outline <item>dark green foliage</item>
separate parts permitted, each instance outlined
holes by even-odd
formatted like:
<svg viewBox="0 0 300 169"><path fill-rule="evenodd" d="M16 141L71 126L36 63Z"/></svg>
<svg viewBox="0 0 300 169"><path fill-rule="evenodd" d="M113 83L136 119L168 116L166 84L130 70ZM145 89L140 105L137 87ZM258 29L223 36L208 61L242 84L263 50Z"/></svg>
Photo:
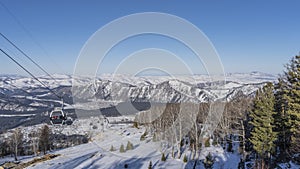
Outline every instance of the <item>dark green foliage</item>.
<svg viewBox="0 0 300 169"><path fill-rule="evenodd" d="M280 150L280 155L284 158L288 156L287 154L296 154L300 153L300 129L299 131L300 125L300 91L300 56L295 56L290 62L290 63L286 65L286 70L283 75L278 80L278 82L275 87L276 91L275 95L276 97L276 125L277 125L276 129L279 133L278 145ZM300 162L300 155L299 158L293 160Z"/></svg>
<svg viewBox="0 0 300 169"><path fill-rule="evenodd" d="M257 153L260 159L266 159L270 157L270 153L273 153L275 149L275 145L274 142L277 138L277 134L274 131L275 127L274 123L274 119L273 117L275 113L274 109L274 105L275 99L273 91L274 91L273 85L272 83L268 83L267 85L257 91L254 101L253 109L250 114L251 119L250 123L253 127L252 131L251 132L250 142L253 144L253 148Z"/></svg>
<svg viewBox="0 0 300 169"><path fill-rule="evenodd" d="M126 150L132 150L133 149L133 145L129 140L126 147Z"/></svg>
<svg viewBox="0 0 300 169"><path fill-rule="evenodd" d="M125 151L123 143L122 145L121 143L120 150L118 150L122 153L126 152Z"/></svg>
<svg viewBox="0 0 300 169"><path fill-rule="evenodd" d="M113 145L111 145L110 151L115 151L115 147L114 149Z"/></svg>
<svg viewBox="0 0 300 169"><path fill-rule="evenodd" d="M149 164L148 169L152 169L152 161L150 161Z"/></svg>
<svg viewBox="0 0 300 169"><path fill-rule="evenodd" d="M238 165L238 169L245 169L245 163L241 158L240 161Z"/></svg>
<svg viewBox="0 0 300 169"><path fill-rule="evenodd" d="M133 122L133 127L138 129L138 122Z"/></svg>
<svg viewBox="0 0 300 169"><path fill-rule="evenodd" d="M218 144L217 140L215 139L213 139L212 145L215 146Z"/></svg>
<svg viewBox="0 0 300 169"><path fill-rule="evenodd" d="M140 141L144 141L146 139L146 135L149 133L146 131L141 135L140 140Z"/></svg>
<svg viewBox="0 0 300 169"><path fill-rule="evenodd" d="M206 157L206 158L203 162L205 168L208 169L212 169L213 167L214 161L215 161L212 155L211 154L210 152Z"/></svg>
<svg viewBox="0 0 300 169"><path fill-rule="evenodd" d="M183 162L186 163L187 163L188 159L186 155L184 155Z"/></svg>
<svg viewBox="0 0 300 169"><path fill-rule="evenodd" d="M233 152L233 147L232 140L229 140L227 150L227 152Z"/></svg>
<svg viewBox="0 0 300 169"><path fill-rule="evenodd" d="M161 161L166 161L166 158L164 153L162 153Z"/></svg>
<svg viewBox="0 0 300 169"><path fill-rule="evenodd" d="M205 142L205 147L210 147L210 139L207 139Z"/></svg>

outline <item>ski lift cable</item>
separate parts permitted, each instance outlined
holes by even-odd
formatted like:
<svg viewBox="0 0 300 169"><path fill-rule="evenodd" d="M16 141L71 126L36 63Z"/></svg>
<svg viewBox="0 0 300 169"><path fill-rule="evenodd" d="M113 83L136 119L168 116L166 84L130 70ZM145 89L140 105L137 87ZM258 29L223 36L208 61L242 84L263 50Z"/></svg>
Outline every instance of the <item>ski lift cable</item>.
<svg viewBox="0 0 300 169"><path fill-rule="evenodd" d="M20 52L28 59L36 66L41 70L48 76L57 83L57 81L43 68L38 64L29 56L22 50L17 46L10 40L4 35L0 32L0 35L8 42Z"/></svg>
<svg viewBox="0 0 300 169"><path fill-rule="evenodd" d="M51 58L48 53L43 47L33 36L30 32L21 22L9 9L5 4L4 6L4 3L0 1L0 6L2 6L7 12L23 30L30 38L43 52L48 58ZM52 60L53 64L54 63L61 71L62 69L56 62Z"/></svg>
<svg viewBox="0 0 300 169"><path fill-rule="evenodd" d="M55 93L54 91L41 81L28 70L24 67L17 61L7 53L3 50L0 48L0 51L4 54L16 64L20 67L31 76L37 81L41 84L48 90L52 93L57 97L62 100L62 97Z"/></svg>

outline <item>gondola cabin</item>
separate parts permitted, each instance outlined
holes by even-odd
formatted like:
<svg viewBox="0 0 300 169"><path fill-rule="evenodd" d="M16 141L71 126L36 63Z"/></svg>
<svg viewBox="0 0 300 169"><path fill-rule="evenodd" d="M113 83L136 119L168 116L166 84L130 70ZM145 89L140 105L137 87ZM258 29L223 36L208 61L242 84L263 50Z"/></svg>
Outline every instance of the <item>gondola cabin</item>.
<svg viewBox="0 0 300 169"><path fill-rule="evenodd" d="M51 124L64 124L66 119L67 119L67 118L65 114L62 109L57 109L53 110L50 114L50 120Z"/></svg>

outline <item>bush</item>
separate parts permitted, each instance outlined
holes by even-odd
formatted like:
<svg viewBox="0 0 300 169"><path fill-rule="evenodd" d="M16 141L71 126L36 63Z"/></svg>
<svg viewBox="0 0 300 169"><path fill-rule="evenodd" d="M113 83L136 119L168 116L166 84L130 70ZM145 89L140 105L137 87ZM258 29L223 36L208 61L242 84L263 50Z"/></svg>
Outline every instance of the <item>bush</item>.
<svg viewBox="0 0 300 169"><path fill-rule="evenodd" d="M210 147L210 139L207 139L205 142L205 147Z"/></svg>
<svg viewBox="0 0 300 169"><path fill-rule="evenodd" d="M152 161L150 161L149 164L148 169L152 169Z"/></svg>
<svg viewBox="0 0 300 169"><path fill-rule="evenodd" d="M212 143L213 146L216 146L218 143L216 139L214 139Z"/></svg>
<svg viewBox="0 0 300 169"><path fill-rule="evenodd" d="M138 123L137 122L133 122L133 127L138 129Z"/></svg>
<svg viewBox="0 0 300 169"><path fill-rule="evenodd" d="M121 143L120 150L118 150L122 153L126 152L125 151L123 143L122 145Z"/></svg>
<svg viewBox="0 0 300 169"><path fill-rule="evenodd" d="M182 139L180 143L180 147L183 147L185 142L183 139Z"/></svg>
<svg viewBox="0 0 300 169"><path fill-rule="evenodd" d="M183 162L186 163L187 163L188 159L186 155L184 155Z"/></svg>
<svg viewBox="0 0 300 169"><path fill-rule="evenodd" d="M228 143L227 151L229 152L233 152L233 148L232 141L231 139Z"/></svg>
<svg viewBox="0 0 300 169"><path fill-rule="evenodd" d="M166 158L164 153L162 153L161 161L166 161Z"/></svg>
<svg viewBox="0 0 300 169"><path fill-rule="evenodd" d="M126 147L126 150L132 150L133 149L133 145L129 140Z"/></svg>
<svg viewBox="0 0 300 169"><path fill-rule="evenodd" d="M149 133L146 131L141 135L140 140L140 141L144 141L146 139L146 135Z"/></svg>
<svg viewBox="0 0 300 169"><path fill-rule="evenodd" d="M114 149L113 145L111 145L110 151L115 151L115 147Z"/></svg>
<svg viewBox="0 0 300 169"><path fill-rule="evenodd" d="M205 168L208 169L212 169L213 167L214 162L214 158L212 156L210 152L206 157L206 158L203 162Z"/></svg>

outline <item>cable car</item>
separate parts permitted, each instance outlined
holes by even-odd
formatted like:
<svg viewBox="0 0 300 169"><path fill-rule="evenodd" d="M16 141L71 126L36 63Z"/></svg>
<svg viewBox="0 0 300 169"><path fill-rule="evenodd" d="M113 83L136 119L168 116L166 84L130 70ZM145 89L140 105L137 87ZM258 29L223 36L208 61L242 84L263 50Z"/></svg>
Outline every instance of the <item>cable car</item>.
<svg viewBox="0 0 300 169"><path fill-rule="evenodd" d="M54 109L50 114L50 121L52 125L57 124L65 124L65 122L67 119L67 117L63 110L61 108L59 109Z"/></svg>

